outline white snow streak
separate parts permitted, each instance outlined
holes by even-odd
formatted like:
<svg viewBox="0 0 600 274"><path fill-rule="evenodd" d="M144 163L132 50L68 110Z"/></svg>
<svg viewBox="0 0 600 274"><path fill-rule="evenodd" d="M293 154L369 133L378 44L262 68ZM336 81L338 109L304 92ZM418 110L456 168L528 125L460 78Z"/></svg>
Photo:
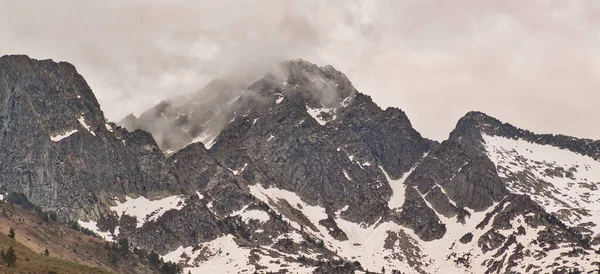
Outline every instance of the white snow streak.
<svg viewBox="0 0 600 274"><path fill-rule="evenodd" d="M70 136L78 131L76 128L75 130L71 130L66 132L67 133L57 135L55 136L50 136L51 141L56 142L58 142Z"/></svg>
<svg viewBox="0 0 600 274"><path fill-rule="evenodd" d="M391 179L391 178L384 169L383 167L379 166L384 174L392 189L392 196L388 202L388 206L390 209L399 208L404 204L406 187L404 183L406 180L418 166L421 162L419 161L408 171L403 174L399 179L395 180ZM425 153L421 159L426 157L429 153Z"/></svg>
<svg viewBox="0 0 600 274"><path fill-rule="evenodd" d="M353 181L349 175L346 170L343 170L343 173L346 179L350 181Z"/></svg>
<svg viewBox="0 0 600 274"><path fill-rule="evenodd" d="M93 221L85 222L81 220L78 220L78 224L82 227L94 232L107 241L114 241L114 237L113 236L110 232L102 232L97 226L97 222ZM118 234L118 230L115 230L115 236L119 235Z"/></svg>
<svg viewBox="0 0 600 274"><path fill-rule="evenodd" d="M77 119L81 125L91 134L94 136L96 136L94 132L92 131L91 130L89 125L85 122L85 118L82 116L81 116Z"/></svg>

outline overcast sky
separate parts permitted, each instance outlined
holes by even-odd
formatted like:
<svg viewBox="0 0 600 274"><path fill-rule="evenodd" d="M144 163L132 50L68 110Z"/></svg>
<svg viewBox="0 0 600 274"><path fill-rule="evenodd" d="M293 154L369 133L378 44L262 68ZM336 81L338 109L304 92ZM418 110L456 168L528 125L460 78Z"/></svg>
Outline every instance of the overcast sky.
<svg viewBox="0 0 600 274"><path fill-rule="evenodd" d="M358 90L372 96L381 107L394 106L405 110L416 129L426 137L443 141L459 119L469 110L480 110L506 122L541 133L560 133L600 140L600 1L479 1L428 1L424 0L354 1L313 0L299 1L270 0L256 1L159 1L124 0L112 1L76 1L0 0L0 54L27 54L34 58L69 62L75 65L91 86L108 118L116 122L130 112L137 114L165 98L199 89L213 77L227 72L256 73L276 61L299 57L321 65L330 64L346 74Z"/></svg>

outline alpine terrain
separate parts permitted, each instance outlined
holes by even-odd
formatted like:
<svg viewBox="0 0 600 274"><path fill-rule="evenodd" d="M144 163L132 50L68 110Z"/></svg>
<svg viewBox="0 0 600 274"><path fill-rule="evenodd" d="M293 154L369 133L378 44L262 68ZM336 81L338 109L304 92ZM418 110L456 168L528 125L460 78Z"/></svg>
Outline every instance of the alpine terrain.
<svg viewBox="0 0 600 274"><path fill-rule="evenodd" d="M90 87L71 63L35 60L25 56L0 57L0 196L21 194L44 211L56 213L59 222L76 223L110 242L126 238L133 248L156 251L164 261L178 264L185 273L572 273L597 271L600 267L600 141L549 134L538 134L504 123L481 112L470 112L460 119L446 141L440 143L426 138L414 129L406 114L398 108L381 109L365 94L358 92L344 74L331 66L319 66L300 59L283 62L252 84L218 78L190 97L166 100L137 117L130 115L117 124L107 121ZM148 267L123 271L143 273Z"/></svg>

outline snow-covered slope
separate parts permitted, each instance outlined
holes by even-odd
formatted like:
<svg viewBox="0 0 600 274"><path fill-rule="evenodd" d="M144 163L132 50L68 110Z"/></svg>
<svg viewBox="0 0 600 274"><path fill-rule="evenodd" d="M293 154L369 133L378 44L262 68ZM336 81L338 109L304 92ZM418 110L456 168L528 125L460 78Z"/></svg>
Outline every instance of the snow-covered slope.
<svg viewBox="0 0 600 274"><path fill-rule="evenodd" d="M542 145L518 139L484 135L485 145L490 158L495 164L499 174L507 184L511 192L528 195L548 212L556 215L564 222L571 226L583 228L586 234L591 234L595 236L600 234L600 190L600 162L590 157L549 145Z"/></svg>

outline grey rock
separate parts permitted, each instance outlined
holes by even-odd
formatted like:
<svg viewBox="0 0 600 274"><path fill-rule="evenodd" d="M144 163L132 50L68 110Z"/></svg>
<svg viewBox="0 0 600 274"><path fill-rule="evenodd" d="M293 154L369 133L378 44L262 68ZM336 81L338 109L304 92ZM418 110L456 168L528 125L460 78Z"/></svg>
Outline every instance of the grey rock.
<svg viewBox="0 0 600 274"><path fill-rule="evenodd" d="M96 219L107 213L106 204L115 195L129 192L142 193L158 185L157 179L156 158L161 159L156 154L151 137L136 133L123 135L117 128L112 132L108 130L103 114L91 90L72 65L63 62L55 63L50 60L39 61L23 56L5 56L0 58L0 144L0 183L11 191L24 193L29 200L47 210L56 211L62 219ZM74 134L57 142L51 141L50 136L63 134L71 130L78 130ZM127 146L118 138L126 138ZM88 126L89 130L78 119Z"/></svg>

